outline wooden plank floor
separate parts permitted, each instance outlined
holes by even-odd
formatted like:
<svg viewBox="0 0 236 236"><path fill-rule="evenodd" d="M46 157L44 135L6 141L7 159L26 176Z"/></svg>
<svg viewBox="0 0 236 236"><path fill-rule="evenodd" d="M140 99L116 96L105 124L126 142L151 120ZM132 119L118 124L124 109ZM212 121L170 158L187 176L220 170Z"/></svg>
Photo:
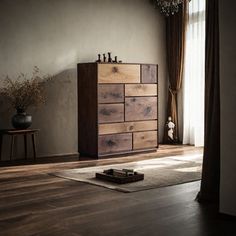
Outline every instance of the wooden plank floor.
<svg viewBox="0 0 236 236"><path fill-rule="evenodd" d="M96 235L126 235L153 235L164 236L173 235L190 236L219 235L232 236L236 235L235 220L230 218L223 218L218 215L213 206L203 206L194 200L199 189L199 181L195 182L168 187L132 193L124 193L74 181L62 179L47 174L56 170L89 166L103 164L120 163L124 161L130 161L145 158L150 158L150 156L145 157L136 155L125 160L120 158L113 160L90 161L80 162L67 162L52 164L37 164L20 166L0 167L0 235L3 236L53 235L57 236ZM182 150L182 154L186 156L190 153L199 153L203 150L187 147L178 147ZM162 148L166 150L160 150L160 155L176 155L180 150L173 149L170 147Z"/></svg>

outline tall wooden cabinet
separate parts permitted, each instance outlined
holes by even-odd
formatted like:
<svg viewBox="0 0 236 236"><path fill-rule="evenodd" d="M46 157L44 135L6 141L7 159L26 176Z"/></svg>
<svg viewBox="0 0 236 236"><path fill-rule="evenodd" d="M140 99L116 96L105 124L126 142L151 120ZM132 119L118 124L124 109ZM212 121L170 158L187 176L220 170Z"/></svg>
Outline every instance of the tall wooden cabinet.
<svg viewBox="0 0 236 236"><path fill-rule="evenodd" d="M140 152L155 151L158 146L158 75L158 69L157 65L149 64L87 63L83 63L77 65L78 73L78 144L78 150L80 154L99 158L100 157Z"/></svg>

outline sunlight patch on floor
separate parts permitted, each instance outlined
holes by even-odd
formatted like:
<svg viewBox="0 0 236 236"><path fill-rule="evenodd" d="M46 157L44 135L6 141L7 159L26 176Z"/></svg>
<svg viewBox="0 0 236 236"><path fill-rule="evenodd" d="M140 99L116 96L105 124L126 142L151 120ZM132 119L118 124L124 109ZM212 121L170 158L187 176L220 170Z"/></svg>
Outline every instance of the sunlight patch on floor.
<svg viewBox="0 0 236 236"><path fill-rule="evenodd" d="M182 172L194 172L201 171L201 167L199 166L195 167L182 168L174 169L175 171Z"/></svg>

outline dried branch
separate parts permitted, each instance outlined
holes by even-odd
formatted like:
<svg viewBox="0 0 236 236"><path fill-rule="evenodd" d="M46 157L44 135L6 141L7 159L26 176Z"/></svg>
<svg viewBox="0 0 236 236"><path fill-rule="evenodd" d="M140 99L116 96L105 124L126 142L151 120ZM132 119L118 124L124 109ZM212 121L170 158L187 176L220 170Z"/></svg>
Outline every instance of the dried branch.
<svg viewBox="0 0 236 236"><path fill-rule="evenodd" d="M20 109L25 111L28 107L32 106L33 107L37 107L42 104L46 102L45 86L45 82L51 79L53 77L49 76L40 76L40 71L39 69L36 65L33 69L33 70L31 78L28 78L26 74L22 73L20 73L18 77L15 79L13 79L8 76L5 77L4 81L4 85L0 90L0 98L6 98L10 103L12 107L16 109Z"/></svg>

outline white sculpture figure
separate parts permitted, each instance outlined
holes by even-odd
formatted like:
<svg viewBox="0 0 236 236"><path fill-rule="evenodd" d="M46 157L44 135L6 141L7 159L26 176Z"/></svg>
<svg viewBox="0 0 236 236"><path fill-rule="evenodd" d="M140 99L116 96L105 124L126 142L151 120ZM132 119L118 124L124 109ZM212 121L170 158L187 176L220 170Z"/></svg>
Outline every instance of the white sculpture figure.
<svg viewBox="0 0 236 236"><path fill-rule="evenodd" d="M168 139L171 139L169 140L174 141L174 131L175 125L172 121L171 117L169 115L167 124L168 132Z"/></svg>

